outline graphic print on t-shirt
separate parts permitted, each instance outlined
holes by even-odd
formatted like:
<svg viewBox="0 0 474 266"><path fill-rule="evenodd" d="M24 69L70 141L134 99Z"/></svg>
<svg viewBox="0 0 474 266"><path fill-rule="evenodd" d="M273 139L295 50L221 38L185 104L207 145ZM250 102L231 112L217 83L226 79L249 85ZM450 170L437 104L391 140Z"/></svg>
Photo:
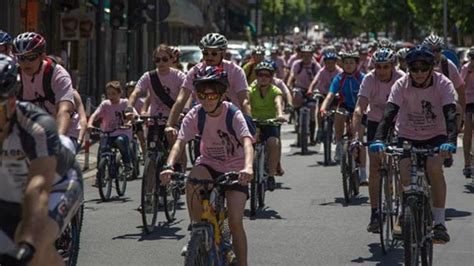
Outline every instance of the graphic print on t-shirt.
<svg viewBox="0 0 474 266"><path fill-rule="evenodd" d="M434 107L431 102L422 99L421 104L421 112L415 112L411 114L408 114L408 119L411 126L417 131L424 131L433 129L436 125L436 117L437 117L434 111Z"/></svg>
<svg viewBox="0 0 474 266"><path fill-rule="evenodd" d="M111 129L115 129L119 128L119 127L124 125L124 111L115 111L115 117L114 121L111 122Z"/></svg>

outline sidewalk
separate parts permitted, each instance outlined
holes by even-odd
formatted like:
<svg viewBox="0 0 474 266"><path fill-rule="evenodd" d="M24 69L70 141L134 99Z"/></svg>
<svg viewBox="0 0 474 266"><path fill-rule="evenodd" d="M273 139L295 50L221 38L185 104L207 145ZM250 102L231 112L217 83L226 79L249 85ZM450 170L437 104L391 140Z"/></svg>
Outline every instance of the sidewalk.
<svg viewBox="0 0 474 266"><path fill-rule="evenodd" d="M80 153L77 155L77 159L81 166L81 169L83 169L83 179L86 180L95 177L96 173L97 161L97 155L99 144L97 141L96 143L92 144L91 145L89 149L90 154L89 155L89 167L88 169L84 169L84 164L85 156L83 148Z"/></svg>

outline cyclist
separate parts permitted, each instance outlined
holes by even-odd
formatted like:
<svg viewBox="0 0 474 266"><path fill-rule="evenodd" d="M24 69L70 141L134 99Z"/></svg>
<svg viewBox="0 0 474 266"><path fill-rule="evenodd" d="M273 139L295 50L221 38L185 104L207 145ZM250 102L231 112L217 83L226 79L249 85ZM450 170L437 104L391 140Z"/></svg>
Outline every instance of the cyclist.
<svg viewBox="0 0 474 266"><path fill-rule="evenodd" d="M133 129L134 133L137 137L140 143L140 146L143 154L146 154L146 142L144 134L143 125L141 124L135 124ZM139 97L136 101L134 106L133 106L136 112L140 114L148 113L148 110L143 110L143 106L145 105L145 99L141 97ZM125 84L126 92L126 97L129 99L135 88L138 82L134 81L130 81Z"/></svg>
<svg viewBox="0 0 474 266"><path fill-rule="evenodd" d="M346 111L350 113L354 112L355 107L361 83L364 77L364 74L357 70L359 55L356 51L351 51L340 54L343 62L343 72L335 76L332 81L329 92L322 105L320 111L320 113L323 117L334 99L335 95L339 93L339 99L338 108ZM336 145L335 160L340 161L342 154L342 139L344 131L346 118L343 114L336 113L334 123L335 136ZM359 149L360 166L359 169L360 179L361 185L367 184L367 178L365 166L366 160L365 149ZM364 135L364 127L360 127L358 134L361 139Z"/></svg>
<svg viewBox="0 0 474 266"><path fill-rule="evenodd" d="M55 241L77 210L82 200L82 175L79 165L74 158L74 152L70 146L66 147L62 144L70 144L68 138L59 135L54 119L43 110L31 103L18 101L16 95L19 85L17 68L13 59L5 55L0 55L0 143L1 147L0 162L0 227L22 250L22 256L15 261L6 262L6 265L57 265L64 265L63 259L58 253L54 245Z"/></svg>
<svg viewBox="0 0 474 266"><path fill-rule="evenodd" d="M470 154L471 150L472 130L473 129L472 122L472 115L474 112L474 46L470 48L467 55L470 59L470 61L462 66L461 72L461 76L465 82L466 86L466 102L467 102L465 111L466 117L464 127L465 125L463 140L463 146L465 167L463 173L467 179L472 176L471 162L471 158Z"/></svg>
<svg viewBox="0 0 474 266"><path fill-rule="evenodd" d="M243 69L245 73L248 83L252 83L256 78L256 75L254 70L256 66L257 65L264 60L265 54L265 48L262 46L258 46L252 50L251 57L250 61L243 66Z"/></svg>
<svg viewBox="0 0 474 266"><path fill-rule="evenodd" d="M247 265L247 242L242 220L246 201L248 197L248 183L253 177L253 138L247 126L246 121L241 111L237 110L232 120L232 125L235 135L228 131L226 119L227 112L233 107L231 103L224 101L225 95L228 85L228 79L227 74L222 67L214 66L204 66L199 70L195 71L196 75L193 81L197 96L201 104L194 107L188 112L184 119L179 132L178 138L171 151L160 175L160 179L164 184L168 183L173 172L173 166L177 161L187 142L193 139L195 135L200 133L198 129L198 114L201 107L205 112L205 122L201 138L200 155L196 160L195 165L191 171L190 176L201 179L208 179L215 178L223 173L230 171L240 171L239 184L226 187L225 195L227 202L230 228L238 265ZM196 187L188 183L186 187L187 205L193 208L188 208L192 223L200 221L202 210L200 206L199 195L196 191ZM187 252L186 245L182 253Z"/></svg>
<svg viewBox="0 0 474 266"><path fill-rule="evenodd" d="M3 54L7 55L12 57L12 43L13 39L12 38L7 32L0 30L0 53Z"/></svg>
<svg viewBox="0 0 474 266"><path fill-rule="evenodd" d="M410 48L401 48L401 49L397 51L398 67L401 71L406 72L407 72L407 67L405 58L407 53L409 49Z"/></svg>
<svg viewBox="0 0 474 266"><path fill-rule="evenodd" d="M184 68L180 61L180 55L181 51L180 51L179 47L175 46L171 46L169 47L173 56L172 59L172 67L181 71L184 71Z"/></svg>
<svg viewBox="0 0 474 266"><path fill-rule="evenodd" d="M359 48L359 58L358 71L362 72L363 73L367 73L370 71L370 67L371 57L368 56L368 48L364 45Z"/></svg>
<svg viewBox="0 0 474 266"><path fill-rule="evenodd" d="M270 60L271 60L275 63L276 67L276 73L275 77L279 79L284 80L286 77L285 66L285 62L281 55L277 46L273 46L271 49Z"/></svg>
<svg viewBox="0 0 474 266"><path fill-rule="evenodd" d="M21 85L19 96L21 100L28 101L38 105L47 112L55 117L58 124L58 133L66 135L69 129L71 118L74 113L74 92L71 78L67 71L60 65L55 63L49 58L47 58L45 53L46 43L45 39L39 34L32 32L26 32L17 36L13 42L13 53L17 58L21 71Z"/></svg>
<svg viewBox="0 0 474 266"><path fill-rule="evenodd" d="M383 115L390 91L393 84L400 78L404 76L404 72L396 69L396 56L393 50L389 48L380 48L373 54L372 59L375 65L375 70L371 71L366 75L361 84L354 113L352 120L353 130L355 134L351 145L352 151L360 145L359 140L363 138L358 134L364 115L367 110L367 142L370 143L374 138L376 129ZM367 228L367 232L379 233L378 209L378 200L380 159L376 154L369 152L370 167L369 170L369 193L371 208L370 222Z"/></svg>
<svg viewBox="0 0 474 266"><path fill-rule="evenodd" d="M456 151L456 145L457 131L455 114L456 110L455 101L455 90L452 82L442 74L434 71L435 56L430 49L421 45L419 45L410 49L406 57L409 73L400 79L393 85L385 110L384 115L377 128L373 143L369 146L370 152L383 152L385 148L383 141L387 138L389 129L396 116L396 125L398 132L398 142L400 146L405 141L410 141L414 147L433 146L440 146L440 154L427 159L427 172L431 182L431 193L433 201L434 235L432 240L436 243L447 243L450 239L445 223L446 184L443 172L443 158ZM409 186L410 178L410 158L405 158L399 161L402 185ZM394 226L394 233L400 233L399 226Z"/></svg>
<svg viewBox="0 0 474 266"><path fill-rule="evenodd" d="M95 112L89 117L88 128L93 128L93 124L96 119L101 119L101 129L104 131L109 131L116 130L111 133L108 145L115 145L120 151L125 168L124 171L125 176L129 177L132 171L131 161L130 144L129 145L133 133L131 128L121 128L129 125L131 126L125 114L129 105L129 100L121 98L122 92L122 88L119 81L111 81L106 84L106 91L107 99L102 102L97 108ZM101 147L102 150L107 147ZM138 115L135 111L134 115Z"/></svg>
<svg viewBox="0 0 474 266"><path fill-rule="evenodd" d="M281 90L271 83L275 72L275 69L272 63L263 61L254 68L257 75L257 80L250 87L250 101L253 112L253 118L261 120L276 119L279 121L284 122L287 120L283 117L283 102ZM281 158L280 128L277 126L266 126L261 128L260 135L261 140L267 142L268 156L268 176L267 183L269 191L274 191L276 183L274 177L277 173L277 168Z"/></svg>
<svg viewBox="0 0 474 266"><path fill-rule="evenodd" d="M243 69L233 63L223 59L227 45L227 39L222 35L218 33L209 33L202 38L200 42L200 47L203 53L203 62L199 63L188 72L171 111L165 130L166 134L173 138L177 136L177 127L179 116L188 100L191 94L194 90L193 80L197 71L205 66L221 66L227 74L229 85L226 95L230 101L240 109L241 109L244 114L249 117L251 113L249 102L248 85Z"/></svg>
<svg viewBox="0 0 474 266"><path fill-rule="evenodd" d="M332 80L337 74L342 73L342 69L336 65L337 56L338 57L336 53L332 51L328 51L323 54L323 58L324 66L318 73L312 81L306 93L308 95L312 95L314 89L325 96L328 94L329 90ZM322 127L323 129L323 120L319 112L321 110L316 110L316 117L318 121L318 130L315 142L321 142L323 134ZM319 99L321 104L323 99ZM313 138L310 139L313 141Z"/></svg>

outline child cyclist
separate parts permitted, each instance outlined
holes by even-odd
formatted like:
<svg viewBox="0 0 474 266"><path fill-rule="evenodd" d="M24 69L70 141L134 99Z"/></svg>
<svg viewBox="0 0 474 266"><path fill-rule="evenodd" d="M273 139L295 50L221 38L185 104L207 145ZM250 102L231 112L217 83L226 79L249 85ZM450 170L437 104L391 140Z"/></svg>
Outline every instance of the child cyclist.
<svg viewBox="0 0 474 266"><path fill-rule="evenodd" d="M195 164L189 175L199 179L213 179L226 172L233 171L239 172L239 184L229 186L225 188L225 195L228 209L229 223L238 265L247 265L247 243L246 236L243 226L243 219L245 204L248 197L248 184L253 175L253 138L248 128L241 110L236 110L232 120L232 127L235 135L228 131L226 116L229 111L235 107L231 103L224 101L224 95L228 86L227 74L221 67L213 66L206 66L197 71L193 84L196 90L196 95L200 103L191 109L184 118L176 141L172 148L167 160L167 164L163 166L163 170L160 175L160 180L165 184L169 183L174 166L177 161L187 142L193 139L195 135L201 135L200 155L196 160ZM192 223L200 222L202 210L199 198L200 193L196 193L197 186L187 183L186 188L187 204ZM205 123L200 133L198 121L199 111L202 107L205 113ZM187 252L186 245L182 253Z"/></svg>
<svg viewBox="0 0 474 266"><path fill-rule="evenodd" d="M283 100L281 90L272 84L275 69L272 62L263 61L256 66L254 70L257 78L256 83L253 83L250 87L250 103L251 105L253 118L262 120L271 119L276 119L282 122L287 121L283 116ZM268 162L268 178L267 183L269 191L273 191L275 187L275 179L274 177L277 171L278 162L280 162L281 153L280 144L280 127L268 125L261 127L260 139L267 141L267 145L269 157Z"/></svg>
<svg viewBox="0 0 474 266"><path fill-rule="evenodd" d="M102 119L101 126L102 130L107 131L118 129L112 133L111 133L109 141L115 144L120 151L125 168L125 175L130 176L132 170L131 163L130 145L129 144L132 137L132 128L126 129L119 129L119 128L128 124L124 114L128 104L128 100L121 98L122 88L119 81L111 81L106 84L106 94L108 99L104 100L90 117L88 124L88 128L92 128L93 124L96 119Z"/></svg>

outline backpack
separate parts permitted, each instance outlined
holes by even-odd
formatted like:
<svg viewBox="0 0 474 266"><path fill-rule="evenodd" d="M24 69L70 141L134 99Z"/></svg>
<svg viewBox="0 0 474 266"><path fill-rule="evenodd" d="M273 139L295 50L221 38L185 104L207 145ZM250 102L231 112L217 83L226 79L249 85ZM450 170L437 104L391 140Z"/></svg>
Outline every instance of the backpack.
<svg viewBox="0 0 474 266"><path fill-rule="evenodd" d="M50 57L46 57L45 62L46 60L45 70L44 68L43 75L43 80L42 84L43 88L44 96L40 96L37 98L31 101L32 103L41 105L45 103L47 101L54 105L55 105L55 94L52 89L51 82L52 84L52 77L57 64L57 62L53 59ZM17 96L19 100L23 100L23 86L22 82L17 95Z"/></svg>
<svg viewBox="0 0 474 266"><path fill-rule="evenodd" d="M449 74L448 59L443 55L441 59L441 63L442 73L448 78L449 78Z"/></svg>
<svg viewBox="0 0 474 266"><path fill-rule="evenodd" d="M339 104L342 104L344 101L344 97L341 92L343 88L344 83L347 77L346 73L344 72L342 73L341 74L341 78L338 85L339 99ZM360 71L356 71L353 76L354 76L357 81L360 81L361 79ZM359 84L360 86L360 83Z"/></svg>
<svg viewBox="0 0 474 266"><path fill-rule="evenodd" d="M316 68L316 63L312 61L311 64L312 73L313 75L312 74L313 78L317 73ZM299 67L297 73L297 75L299 75L303 69L303 61L300 61L299 63Z"/></svg>
<svg viewBox="0 0 474 266"><path fill-rule="evenodd" d="M165 91L163 86L160 80L158 75L157 70L152 70L148 72L149 74L153 90L159 99L170 109L171 109L175 102Z"/></svg>
<svg viewBox="0 0 474 266"><path fill-rule="evenodd" d="M226 126L227 130L235 139L241 146L242 144L237 137L236 133L233 127L233 119L236 113L239 110L233 103L229 104L228 110L226 114ZM198 112L198 125L199 136L202 136L206 119L206 113L204 109L200 105ZM256 128L253 122L251 117L249 116L244 115L247 125L252 136L256 136Z"/></svg>

